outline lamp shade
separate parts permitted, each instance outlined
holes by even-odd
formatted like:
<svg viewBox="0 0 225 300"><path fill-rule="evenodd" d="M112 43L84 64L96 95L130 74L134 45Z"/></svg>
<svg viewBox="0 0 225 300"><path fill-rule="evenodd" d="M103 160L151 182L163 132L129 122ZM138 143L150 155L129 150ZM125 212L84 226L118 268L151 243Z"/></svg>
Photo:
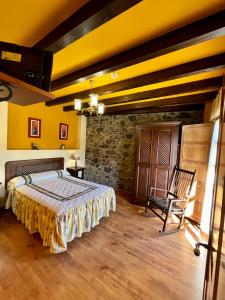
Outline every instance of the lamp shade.
<svg viewBox="0 0 225 300"><path fill-rule="evenodd" d="M102 103L101 102L98 106L98 114L103 114L104 112L104 104Z"/></svg>
<svg viewBox="0 0 225 300"><path fill-rule="evenodd" d="M81 109L81 100L79 99L75 99L74 102L74 109L80 111Z"/></svg>
<svg viewBox="0 0 225 300"><path fill-rule="evenodd" d="M96 94L91 94L89 95L90 97L90 106L97 106L98 104L98 95Z"/></svg>
<svg viewBox="0 0 225 300"><path fill-rule="evenodd" d="M80 160L80 158L78 154L73 154L72 157L72 159L76 160Z"/></svg>

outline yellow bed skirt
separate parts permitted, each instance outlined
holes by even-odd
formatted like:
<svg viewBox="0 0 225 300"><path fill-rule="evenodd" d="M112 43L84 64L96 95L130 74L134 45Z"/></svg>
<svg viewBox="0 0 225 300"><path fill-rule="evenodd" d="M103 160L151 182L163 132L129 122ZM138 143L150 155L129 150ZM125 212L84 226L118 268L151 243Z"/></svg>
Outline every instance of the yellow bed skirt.
<svg viewBox="0 0 225 300"><path fill-rule="evenodd" d="M75 208L70 209L67 214L58 216L51 210L32 200L18 191L16 191L12 203L12 209L18 220L20 220L31 233L39 232L41 237L43 240L43 246L50 246L50 253L59 253L67 250L67 243L71 241L76 237L81 237L82 233L91 231L89 230L99 224L99 220L103 217L109 217L109 210L116 211L116 201L114 189L109 189L108 192L104 192L97 197L91 199L85 203L78 204Z"/></svg>

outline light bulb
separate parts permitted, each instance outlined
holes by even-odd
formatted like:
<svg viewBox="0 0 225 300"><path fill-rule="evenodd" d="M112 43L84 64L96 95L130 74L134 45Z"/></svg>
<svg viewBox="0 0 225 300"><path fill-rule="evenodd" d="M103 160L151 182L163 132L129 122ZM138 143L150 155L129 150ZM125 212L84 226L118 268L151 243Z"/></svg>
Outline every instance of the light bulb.
<svg viewBox="0 0 225 300"><path fill-rule="evenodd" d="M98 95L96 94L92 94L88 95L90 96L90 106L98 106Z"/></svg>
<svg viewBox="0 0 225 300"><path fill-rule="evenodd" d="M113 79L117 79L119 77L119 73L115 71L111 73L111 78Z"/></svg>
<svg viewBox="0 0 225 300"><path fill-rule="evenodd" d="M75 99L74 102L74 109L78 111L82 110L81 109L81 100L79 99Z"/></svg>
<svg viewBox="0 0 225 300"><path fill-rule="evenodd" d="M103 114L104 112L104 104L102 103L101 102L98 106L98 114Z"/></svg>

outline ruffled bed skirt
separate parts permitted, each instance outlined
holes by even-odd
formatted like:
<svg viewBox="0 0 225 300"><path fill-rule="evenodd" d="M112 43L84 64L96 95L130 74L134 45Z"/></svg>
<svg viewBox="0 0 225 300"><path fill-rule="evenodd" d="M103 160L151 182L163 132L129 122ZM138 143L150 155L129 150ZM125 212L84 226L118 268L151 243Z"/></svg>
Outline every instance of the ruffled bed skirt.
<svg viewBox="0 0 225 300"><path fill-rule="evenodd" d="M108 217L110 210L115 211L116 209L116 201L114 189L109 189L107 193L105 192L97 197L86 202L78 205L74 208L71 208L67 214L59 216L57 216L54 212L32 200L18 191L15 191L12 203L12 209L18 220L20 220L28 229L30 233L39 232L41 237L43 240L43 246L50 246L50 253L59 253L67 250L67 243L71 241L76 237L80 237L85 232L89 232L94 227L99 224L100 219L103 217Z"/></svg>

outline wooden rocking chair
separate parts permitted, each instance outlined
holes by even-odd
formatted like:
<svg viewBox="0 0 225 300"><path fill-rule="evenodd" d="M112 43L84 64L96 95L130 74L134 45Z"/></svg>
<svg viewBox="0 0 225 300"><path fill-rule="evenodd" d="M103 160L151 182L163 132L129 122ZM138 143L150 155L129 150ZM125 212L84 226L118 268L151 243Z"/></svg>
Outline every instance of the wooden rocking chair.
<svg viewBox="0 0 225 300"><path fill-rule="evenodd" d="M196 174L196 170L193 172L181 169L175 167L172 175L168 190L165 190L154 187L149 186L147 193L148 197L148 201L145 210L146 215L149 209L162 220L164 224L163 227L162 232L165 232L168 218L169 215L172 214L176 215L180 220L179 224L175 232L179 230L183 224L185 212L186 207L187 207L194 180ZM160 192L166 195L163 197L156 195ZM159 212L155 210L161 210L161 216ZM165 214L165 217L162 216Z"/></svg>

